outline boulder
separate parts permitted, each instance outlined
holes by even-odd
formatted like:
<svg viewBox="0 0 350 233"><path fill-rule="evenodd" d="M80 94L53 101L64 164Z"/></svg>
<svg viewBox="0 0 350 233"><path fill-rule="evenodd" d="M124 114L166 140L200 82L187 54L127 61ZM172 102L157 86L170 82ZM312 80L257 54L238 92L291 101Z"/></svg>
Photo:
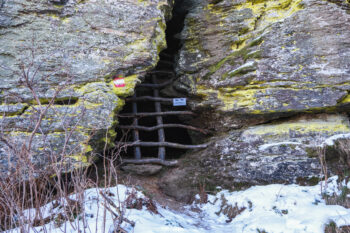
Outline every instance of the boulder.
<svg viewBox="0 0 350 233"><path fill-rule="evenodd" d="M226 134L213 138L207 149L193 153L189 153L181 160L179 168L171 170L164 174L160 184L165 193L183 201L190 201L193 194L197 193L200 187L204 187L208 191L215 191L218 186L233 190L238 190L252 185L276 183L291 183L312 184L317 183L323 171L319 158L325 155L323 150L341 138L350 137L350 124L346 115L320 114L318 115L306 115L291 119L253 126L240 130L233 130Z"/></svg>
<svg viewBox="0 0 350 233"><path fill-rule="evenodd" d="M14 167L20 155L26 154L28 162L43 168L53 162L65 160L74 161L79 164L88 164L96 153L100 153L106 143L112 147L115 134L114 128L117 123L116 113L120 110L124 103L122 98L132 94L136 84L145 73L157 64L159 52L166 47L165 34L165 22L171 16L172 0L140 1L123 0L119 1L82 1L78 0L54 1L4 0L0 6L0 107L1 113L0 172L7 172L9 167ZM117 73L125 77L126 87L114 88L112 80Z"/></svg>

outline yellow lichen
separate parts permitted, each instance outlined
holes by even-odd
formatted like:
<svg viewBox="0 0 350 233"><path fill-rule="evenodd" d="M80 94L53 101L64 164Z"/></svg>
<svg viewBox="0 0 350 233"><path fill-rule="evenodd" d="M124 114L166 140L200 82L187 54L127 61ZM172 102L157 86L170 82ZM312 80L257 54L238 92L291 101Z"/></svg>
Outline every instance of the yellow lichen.
<svg viewBox="0 0 350 233"><path fill-rule="evenodd" d="M64 24L68 23L70 22L70 18L68 17L61 17L55 14L49 14L48 16L53 19L55 20L59 20Z"/></svg>
<svg viewBox="0 0 350 233"><path fill-rule="evenodd" d="M251 9L254 16L250 20L251 30L259 30L265 28L270 24L291 16L294 13L303 8L300 4L302 0L265 0L261 1L253 0L247 0L242 3L236 6L236 10ZM258 18L259 25L255 25Z"/></svg>
<svg viewBox="0 0 350 233"><path fill-rule="evenodd" d="M336 133L349 132L350 128L348 123L343 117L336 115L326 116L315 118L296 119L296 120L278 123L251 127L245 130L244 134L257 135L265 135L270 137L288 135L292 132L303 134L316 133Z"/></svg>
<svg viewBox="0 0 350 233"><path fill-rule="evenodd" d="M217 96L218 91L216 90L211 89L206 87L202 85L197 85L196 88L196 95L197 95L201 97L206 100L208 100L211 95L213 94Z"/></svg>
<svg viewBox="0 0 350 233"><path fill-rule="evenodd" d="M127 47L135 51L146 51L148 47L148 42L149 44L148 37L147 39L146 37L141 39L135 40L127 45Z"/></svg>
<svg viewBox="0 0 350 233"><path fill-rule="evenodd" d="M350 103L350 95L349 94L339 103L342 104Z"/></svg>
<svg viewBox="0 0 350 233"><path fill-rule="evenodd" d="M66 156L66 158L74 159L76 162L80 162L88 165L88 159L86 155L80 154L78 155Z"/></svg>
<svg viewBox="0 0 350 233"><path fill-rule="evenodd" d="M223 89L219 89L218 95L218 99L222 101L224 105L221 109L221 110L226 111L236 109L246 108L250 109L256 105L257 103L256 94L262 90L251 89L249 90L240 90L231 92L231 88L221 88Z"/></svg>
<svg viewBox="0 0 350 233"><path fill-rule="evenodd" d="M235 10L242 11L240 10L250 9L253 15L250 19L246 19L246 23L247 27L244 28L244 32L237 33L239 38L231 47L235 51L241 49L245 47L245 41L254 36L253 31L259 31L264 29L273 23L277 22L286 18L290 16L296 12L302 9L301 2L303 0L247 0L235 6ZM210 4L209 4L207 8L212 14L216 15L220 15L220 17L225 18L226 14L221 11L220 8L217 8Z"/></svg>

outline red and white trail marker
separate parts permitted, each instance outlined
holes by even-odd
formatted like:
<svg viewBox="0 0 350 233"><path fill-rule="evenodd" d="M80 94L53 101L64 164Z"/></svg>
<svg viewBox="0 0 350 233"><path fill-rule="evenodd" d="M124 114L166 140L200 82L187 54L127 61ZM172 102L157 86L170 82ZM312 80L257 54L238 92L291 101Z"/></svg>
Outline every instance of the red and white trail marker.
<svg viewBox="0 0 350 233"><path fill-rule="evenodd" d="M124 87L126 86L124 77L115 77L113 81L115 87L117 88Z"/></svg>

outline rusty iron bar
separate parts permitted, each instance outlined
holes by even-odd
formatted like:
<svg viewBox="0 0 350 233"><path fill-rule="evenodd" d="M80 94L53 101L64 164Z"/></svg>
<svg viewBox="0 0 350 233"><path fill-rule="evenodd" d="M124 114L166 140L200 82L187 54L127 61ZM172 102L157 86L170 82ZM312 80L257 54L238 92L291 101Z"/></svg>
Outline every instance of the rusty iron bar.
<svg viewBox="0 0 350 233"><path fill-rule="evenodd" d="M172 161L167 160L163 160L155 158L149 158L147 159L136 160L134 159L123 159L121 163L124 164L157 164L170 167L173 167L178 165L178 161L176 160L170 160Z"/></svg>
<svg viewBox="0 0 350 233"><path fill-rule="evenodd" d="M137 97L127 98L124 100L129 101L148 101L165 102L172 102L173 100L173 98L166 98L158 97L154 96L156 97L148 96L143 96L141 97ZM154 91L156 91L155 89Z"/></svg>
<svg viewBox="0 0 350 233"><path fill-rule="evenodd" d="M158 141L162 143L163 142L165 142L165 139L164 128L159 128L158 131ZM158 149L158 158L164 160L166 151L165 152L165 147L161 146ZM161 105L159 101L156 101L155 104L155 111L158 113L162 112L161 111ZM161 115L157 115L156 117L157 125L162 125L163 123L163 119ZM154 89L153 92L153 94L155 98L159 98L159 91L158 89ZM154 84L157 83L157 80L155 75L152 75L152 81Z"/></svg>
<svg viewBox="0 0 350 233"><path fill-rule="evenodd" d="M161 115L159 116L170 115L194 115L196 114L190 111L167 111L165 112L158 112L160 113L154 112L144 112L129 114L120 114L117 116L122 117L128 118L137 117L145 117L156 116Z"/></svg>
<svg viewBox="0 0 350 233"><path fill-rule="evenodd" d="M167 70L153 70L155 71L150 71L149 74L160 74L169 75L173 77L171 78L175 78L175 73L171 71Z"/></svg>
<svg viewBox="0 0 350 233"><path fill-rule="evenodd" d="M139 142L125 142L125 145L128 146L134 146L155 147L159 146L176 148L181 149L202 149L207 147L208 146L207 144L189 145L182 144L169 142L143 142L137 141Z"/></svg>
<svg viewBox="0 0 350 233"><path fill-rule="evenodd" d="M144 84L142 83L137 85L137 87L155 88L159 88L159 89L169 85L172 84L175 79L173 78L165 82L158 84Z"/></svg>
<svg viewBox="0 0 350 233"><path fill-rule="evenodd" d="M158 64L164 64L174 66L174 62L162 60L160 60L159 59Z"/></svg>
<svg viewBox="0 0 350 233"><path fill-rule="evenodd" d="M163 56L164 57L173 59L173 56L167 53L162 52L158 55L161 56Z"/></svg>
<svg viewBox="0 0 350 233"><path fill-rule="evenodd" d="M199 128L188 125L178 124L162 124L164 125L159 125L151 127L139 126L117 126L121 129L135 129L135 128L139 130L146 131L152 131L156 130L160 128L183 128L191 130L200 132L204 134L207 134L208 132L209 131Z"/></svg>
<svg viewBox="0 0 350 233"><path fill-rule="evenodd" d="M141 150L139 146L136 146L134 149L134 155L135 159L141 159ZM134 141L138 141L140 140L139 136L139 132L138 129L134 129L133 132L133 139ZM132 108L133 114L137 114L137 102L133 102L132 104ZM134 126L138 126L138 119L136 118L135 117L132 125ZM136 90L134 96L136 99Z"/></svg>

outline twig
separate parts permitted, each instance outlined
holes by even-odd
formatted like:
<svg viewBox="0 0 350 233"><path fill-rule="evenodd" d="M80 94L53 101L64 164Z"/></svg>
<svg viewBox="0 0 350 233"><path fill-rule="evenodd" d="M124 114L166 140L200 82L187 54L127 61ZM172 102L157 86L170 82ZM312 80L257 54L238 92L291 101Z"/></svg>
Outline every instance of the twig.
<svg viewBox="0 0 350 233"><path fill-rule="evenodd" d="M165 115L194 115L196 114L190 111L167 111L165 112L158 112L160 113L154 112L144 112L133 114L119 114L118 117L123 117L127 118L136 117L143 117Z"/></svg>
<svg viewBox="0 0 350 233"><path fill-rule="evenodd" d="M112 209L111 209L106 205L103 203L102 203L108 211L109 211L117 218L121 218L121 220L126 222L130 224L130 225L134 227L135 226L135 222L134 222L123 217L123 216L120 210L119 209L110 198L108 198L101 190L100 192L99 192L104 199L105 199L108 204L115 208L118 213L117 215ZM119 213L119 217L118 215Z"/></svg>
<svg viewBox="0 0 350 233"><path fill-rule="evenodd" d="M184 149L200 149L208 147L208 144L190 145L186 145L177 143L167 142L142 142L138 141L136 142L127 142L125 143L129 146L142 146L149 147L162 146L175 148Z"/></svg>
<svg viewBox="0 0 350 233"><path fill-rule="evenodd" d="M129 126L117 126L121 129L136 129L144 131L152 131L156 130L160 128L183 128L192 130L201 132L201 133L205 134L209 133L206 130L191 126L187 125L179 124L161 124L163 125L152 126L154 127L136 126L131 125Z"/></svg>
<svg viewBox="0 0 350 233"><path fill-rule="evenodd" d="M165 98L159 97L145 96L141 96L143 97L138 97L126 98L126 101L148 101L165 102L172 102L173 100L173 98Z"/></svg>
<svg viewBox="0 0 350 233"><path fill-rule="evenodd" d="M165 70L153 70L155 71L150 71L149 74L162 74L169 75L173 77L175 77L175 73L173 71Z"/></svg>
<svg viewBox="0 0 350 233"><path fill-rule="evenodd" d="M175 79L173 78L165 82L158 84L152 84L146 83L138 84L137 87L141 87L154 88L162 88L166 86L171 84Z"/></svg>
<svg viewBox="0 0 350 233"><path fill-rule="evenodd" d="M169 161L160 159L153 158L155 159L138 159L140 160L132 159L124 159L122 160L122 164L157 164L169 167L173 167L178 165L178 161L176 160Z"/></svg>

